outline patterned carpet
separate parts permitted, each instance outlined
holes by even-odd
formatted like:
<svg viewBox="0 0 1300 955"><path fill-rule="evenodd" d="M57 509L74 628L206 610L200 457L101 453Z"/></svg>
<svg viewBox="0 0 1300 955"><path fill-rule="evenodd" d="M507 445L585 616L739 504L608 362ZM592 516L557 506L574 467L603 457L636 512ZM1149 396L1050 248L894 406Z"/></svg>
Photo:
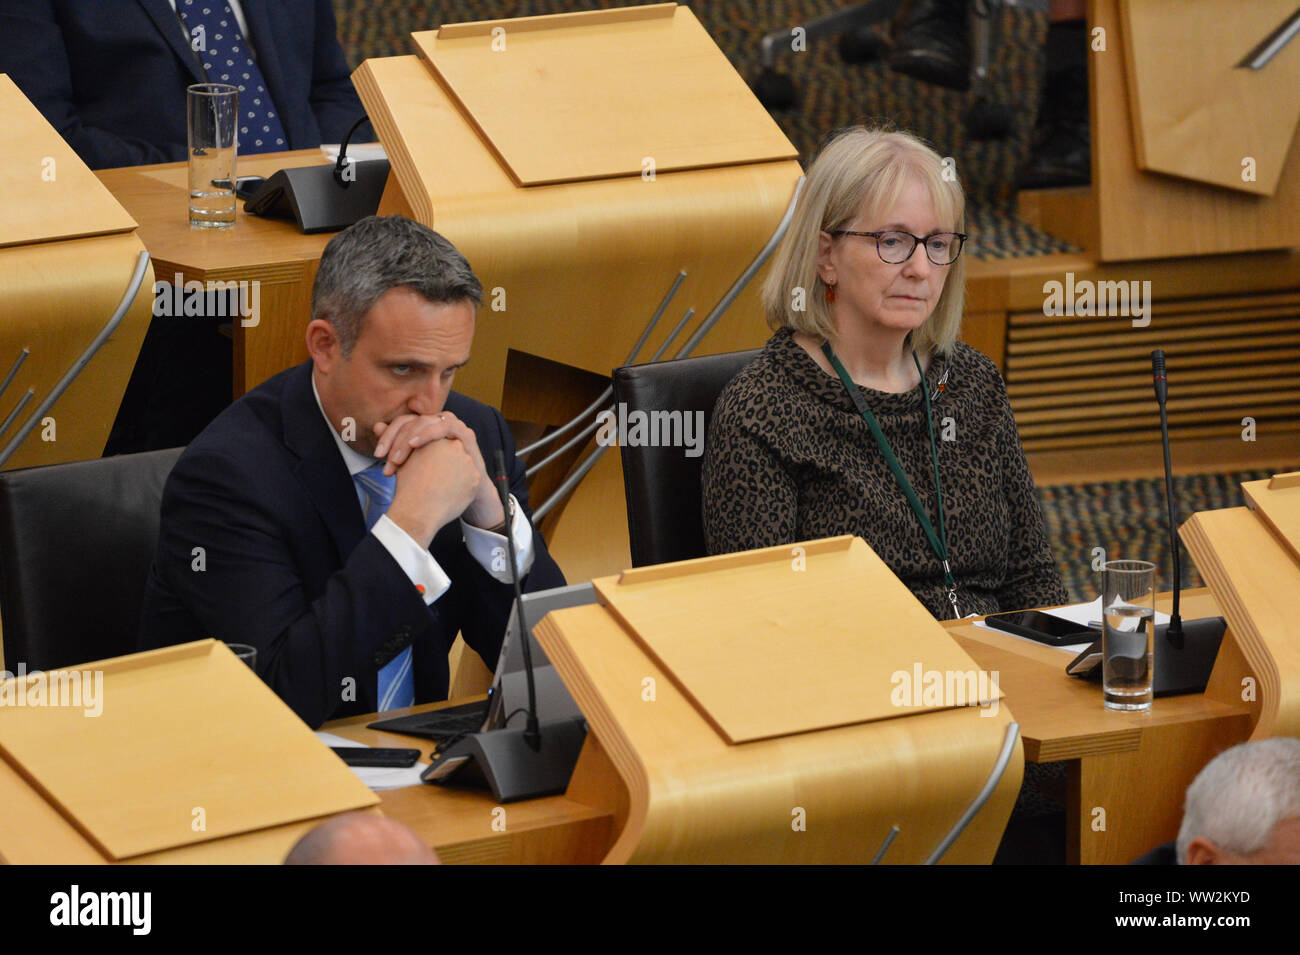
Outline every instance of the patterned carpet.
<svg viewBox="0 0 1300 955"><path fill-rule="evenodd" d="M809 44L807 51L780 55L777 65L789 75L801 95L797 108L772 113L806 163L829 131L859 123L887 123L911 131L931 143L942 156L952 156L970 201L968 255L1001 258L1078 249L1017 220L1014 213L1014 178L1025 161L1040 96L1043 42L1048 28L1045 14L1022 8L1006 8L1000 22L1002 42L995 51L990 77L992 100L1010 106L1016 119L1010 136L1002 141L978 142L968 139L962 117L971 100L971 94L948 90L893 73L882 64L856 65L842 63L834 38ZM647 0L452 0L443 3L412 0L335 0L341 41L353 66L366 58L411 53L409 33L450 23L639 5ZM740 74L752 85L759 72L760 39L768 32L785 29L842 8L841 0L698 0L688 5Z"/></svg>
<svg viewBox="0 0 1300 955"><path fill-rule="evenodd" d="M1102 574L1093 571L1094 548L1103 548L1107 559L1143 559L1157 563L1157 587L1163 591L1171 588L1172 579L1163 478L1151 480L1133 480L1039 487L1039 493L1048 533L1062 578L1073 602L1090 601L1098 595ZM1244 506L1240 482L1270 477L1272 473L1300 469L1300 465L1259 471L1174 477L1174 491L1180 524L1196 511ZM1183 588L1200 587L1204 584L1184 546L1179 545Z"/></svg>

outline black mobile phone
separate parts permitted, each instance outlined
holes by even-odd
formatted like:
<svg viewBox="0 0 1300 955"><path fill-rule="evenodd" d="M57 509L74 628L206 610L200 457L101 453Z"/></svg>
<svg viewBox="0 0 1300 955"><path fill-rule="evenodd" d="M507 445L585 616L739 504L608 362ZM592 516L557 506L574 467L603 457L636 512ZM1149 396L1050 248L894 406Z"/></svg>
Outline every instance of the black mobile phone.
<svg viewBox="0 0 1300 955"><path fill-rule="evenodd" d="M236 179L235 194L237 198L246 200L252 197L266 181L265 177L255 176L243 176Z"/></svg>
<svg viewBox="0 0 1300 955"><path fill-rule="evenodd" d="M414 765L420 755L419 750L404 748L338 747L330 747L347 765L355 767L406 768Z"/></svg>
<svg viewBox="0 0 1300 955"><path fill-rule="evenodd" d="M1063 646L1100 639L1100 630L1040 611L1031 610L990 615L984 619L988 626L1053 646Z"/></svg>

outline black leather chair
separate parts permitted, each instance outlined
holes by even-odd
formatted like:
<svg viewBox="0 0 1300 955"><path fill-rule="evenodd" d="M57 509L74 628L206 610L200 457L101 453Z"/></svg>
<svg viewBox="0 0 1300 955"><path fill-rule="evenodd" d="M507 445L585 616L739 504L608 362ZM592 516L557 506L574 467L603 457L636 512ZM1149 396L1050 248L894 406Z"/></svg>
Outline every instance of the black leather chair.
<svg viewBox="0 0 1300 955"><path fill-rule="evenodd" d="M4 668L13 673L21 661L29 672L71 666L135 651L146 579L156 546L163 485L182 449L172 449L80 462L0 472L0 612L3 618Z"/></svg>
<svg viewBox="0 0 1300 955"><path fill-rule="evenodd" d="M706 553L702 521L702 503L700 481L703 456L687 457L683 447L631 447L620 444L624 478L632 563L640 566L701 557ZM614 401L625 405L627 411L682 411L684 416L702 410L706 429L711 423L713 407L724 386L760 352L753 350L620 367L613 372Z"/></svg>

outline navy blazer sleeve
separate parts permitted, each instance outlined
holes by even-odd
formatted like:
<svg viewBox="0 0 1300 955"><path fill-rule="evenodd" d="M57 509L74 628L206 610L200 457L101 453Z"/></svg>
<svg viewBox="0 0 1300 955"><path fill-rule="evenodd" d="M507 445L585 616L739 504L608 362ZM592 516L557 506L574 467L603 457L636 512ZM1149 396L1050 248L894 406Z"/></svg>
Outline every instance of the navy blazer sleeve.
<svg viewBox="0 0 1300 955"><path fill-rule="evenodd" d="M337 36L337 24L330 0L318 0L315 19L316 33L313 49L312 82L310 96L310 104L320 131L320 143L337 143L342 141L355 121L364 115L364 110L351 79L351 72ZM359 143L373 141L377 138L368 120L360 126L350 141Z"/></svg>
<svg viewBox="0 0 1300 955"><path fill-rule="evenodd" d="M93 169L184 160L185 87L191 81L178 64L168 69L168 76L153 76L153 91L144 91L137 84L144 61L154 59L152 52L137 51L131 61L119 64L115 73L101 71L109 66L96 58L86 63L75 42L70 49L53 0L0 0L0 72L6 73L80 157ZM133 107L139 112L181 109L180 121L173 121L170 133L150 127L147 138L124 127L115 128L84 120L77 106L79 87L98 82L104 89L95 95L123 97L118 109ZM140 21L143 46L154 31L135 9L125 17L130 22ZM178 92L158 88L168 82L177 85ZM163 47L163 57L174 60L174 53ZM147 127L136 121L129 127L142 130ZM102 8L88 12L98 16L105 12ZM74 64L69 56L80 57Z"/></svg>
<svg viewBox="0 0 1300 955"><path fill-rule="evenodd" d="M183 456L167 482L162 505L160 536L153 569L163 591L178 598L176 602L146 600L144 647L207 637L252 645L258 649L258 673L307 724L318 727L348 700L371 701L376 655L394 635L418 640L431 623L427 606L395 561L374 535L366 533L340 566L326 572L330 555L306 552L333 546L325 535L288 531L286 521L297 523L299 509L273 495L258 500L266 480L250 458L207 449Z"/></svg>

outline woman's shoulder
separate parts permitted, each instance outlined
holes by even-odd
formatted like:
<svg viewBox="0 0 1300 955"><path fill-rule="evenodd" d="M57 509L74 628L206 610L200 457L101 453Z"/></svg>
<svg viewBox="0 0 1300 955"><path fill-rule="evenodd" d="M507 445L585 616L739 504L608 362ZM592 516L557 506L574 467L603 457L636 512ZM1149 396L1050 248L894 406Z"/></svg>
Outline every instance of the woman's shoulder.
<svg viewBox="0 0 1300 955"><path fill-rule="evenodd" d="M956 391L969 394L973 397L996 396L1005 403L1006 387L998 366L991 358L968 344L958 341L953 344L945 355L946 368L942 372L948 378L947 386Z"/></svg>
<svg viewBox="0 0 1300 955"><path fill-rule="evenodd" d="M724 387L715 406L718 412L731 414L758 409L788 399L791 387L786 370L789 348L799 348L791 339L787 331L782 330L773 335L759 352Z"/></svg>

